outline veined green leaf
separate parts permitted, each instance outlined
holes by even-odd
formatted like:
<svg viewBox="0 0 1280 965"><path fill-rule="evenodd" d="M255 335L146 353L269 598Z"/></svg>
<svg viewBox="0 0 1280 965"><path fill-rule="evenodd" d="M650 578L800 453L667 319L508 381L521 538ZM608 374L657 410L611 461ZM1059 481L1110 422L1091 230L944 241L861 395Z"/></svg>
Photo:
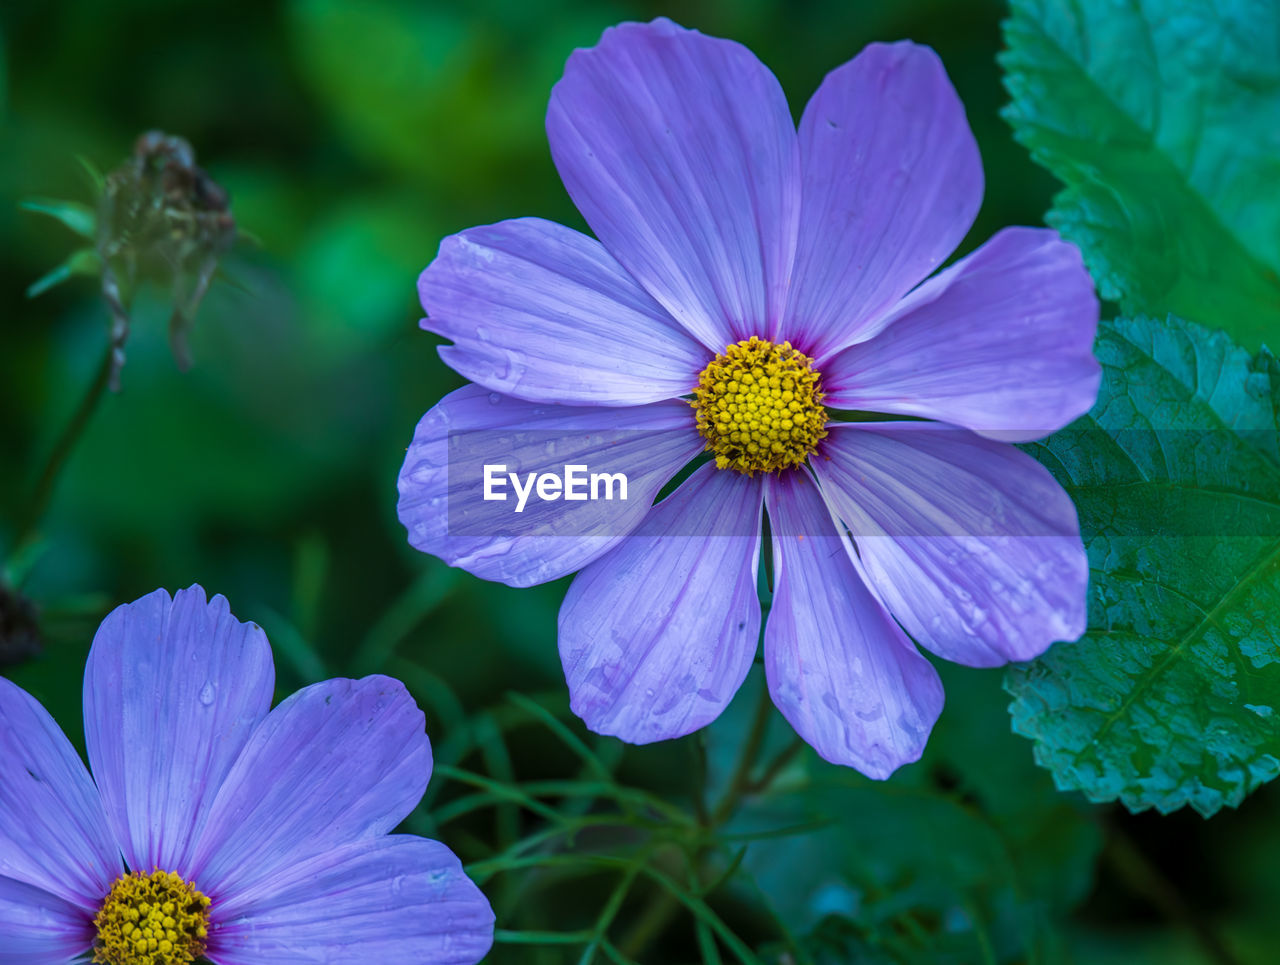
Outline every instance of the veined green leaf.
<svg viewBox="0 0 1280 965"><path fill-rule="evenodd" d="M1031 449L1075 498L1091 564L1090 629L1080 642L1058 644L1038 660L1011 668L1006 679L1015 730L1035 740L1037 761L1051 770L1060 789L1079 789L1094 801L1122 800L1130 809L1170 811L1189 804L1207 817L1280 773L1280 393L1280 366L1268 351L1253 357L1223 335L1171 317L1167 322L1139 319L1103 323L1096 351L1105 373L1098 401L1090 415Z"/></svg>
<svg viewBox="0 0 1280 965"><path fill-rule="evenodd" d="M1005 115L1020 142L1065 185L1046 220L1080 247L1103 296L1119 302L1126 314L1160 316L1172 313L1223 329L1251 350L1280 338L1280 115L1280 5L1268 0L1013 0L1001 61L1012 98Z"/></svg>

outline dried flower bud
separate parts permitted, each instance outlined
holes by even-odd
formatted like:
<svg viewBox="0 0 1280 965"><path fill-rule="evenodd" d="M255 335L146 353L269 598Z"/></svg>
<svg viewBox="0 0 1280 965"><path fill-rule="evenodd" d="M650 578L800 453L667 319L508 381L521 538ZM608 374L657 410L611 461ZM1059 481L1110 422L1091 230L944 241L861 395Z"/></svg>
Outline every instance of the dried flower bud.
<svg viewBox="0 0 1280 965"><path fill-rule="evenodd" d="M172 286L173 311L169 323L171 347L180 369L191 365L187 337L195 312L208 289L221 255L233 245L237 234L226 191L195 163L195 153L188 141L153 130L140 136L130 159L106 176L98 208L95 246L103 264L102 289L112 313L113 389L118 387L118 371L124 360L123 346L129 331L128 297L140 277L153 277Z"/></svg>

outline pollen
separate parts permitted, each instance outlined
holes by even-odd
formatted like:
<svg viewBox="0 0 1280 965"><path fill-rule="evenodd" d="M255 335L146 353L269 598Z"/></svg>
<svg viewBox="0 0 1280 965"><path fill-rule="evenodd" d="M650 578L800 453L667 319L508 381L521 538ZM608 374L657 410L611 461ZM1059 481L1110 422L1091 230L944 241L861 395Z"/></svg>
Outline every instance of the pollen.
<svg viewBox="0 0 1280 965"><path fill-rule="evenodd" d="M156 870L149 874L134 872L122 876L114 882L94 920L97 932L92 962L102 965L188 965L205 953L208 935L210 899L195 888L194 884L171 872Z"/></svg>
<svg viewBox="0 0 1280 965"><path fill-rule="evenodd" d="M775 472L802 464L826 435L826 415L819 373L812 368L813 360L785 342L779 345L752 335L750 339L731 344L702 370L691 404L696 411L697 427L720 469L733 469L750 476L757 472Z"/></svg>

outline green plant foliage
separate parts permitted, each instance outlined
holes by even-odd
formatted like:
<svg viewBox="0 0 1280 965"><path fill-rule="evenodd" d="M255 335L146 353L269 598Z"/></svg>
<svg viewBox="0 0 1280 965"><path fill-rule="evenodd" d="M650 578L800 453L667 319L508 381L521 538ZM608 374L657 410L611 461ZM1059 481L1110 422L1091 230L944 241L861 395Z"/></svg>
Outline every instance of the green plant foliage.
<svg viewBox="0 0 1280 965"><path fill-rule="evenodd" d="M19 202L19 207L28 211L46 215L58 221L74 232L85 238L92 239L96 236L97 219L95 211L87 205L78 202L56 199L33 198Z"/></svg>
<svg viewBox="0 0 1280 965"><path fill-rule="evenodd" d="M1133 806L1238 801L1275 766L1273 681L1276 538L1280 530L1280 376L1270 355L1249 355L1280 329L1276 3L1176 0L908 0L900 4L765 0L673 7L628 0L296 0L188 5L139 0L0 2L0 268L1 580L37 608L41 651L2 671L39 698L81 749L81 667L103 615L155 588L201 583L271 638L280 697L320 679L384 673L405 681L423 712L436 766L424 799L402 828L447 843L494 904L498 933L486 965L935 965L1280 962L1273 908L1280 899L1280 780L1210 822L1089 803L1123 797ZM525 591L483 581L409 547L397 517L395 480L417 420L460 381L422 330L414 282L446 236L468 226L532 214L586 229L556 173L543 129L547 99L574 47L594 45L608 24L663 15L745 45L776 73L796 117L823 77L871 42L909 38L938 52L979 141L989 189L964 251L1007 224L1038 224L1060 190L1052 221L1083 247L1103 291L1135 317L1181 316L1224 329L1241 345L1178 321L1108 323L1099 347L1109 378L1095 416L1033 450L1073 491L1095 563L1092 635L1012 674L1020 735L1011 731L1004 672L939 664L947 701L922 758L879 783L820 760L770 704L759 665L719 720L690 737L635 747L591 732L571 712L557 645L557 615L569 578ZM138 283L120 393L94 389L113 321L99 284L94 200L147 126L188 138L211 178L228 190L239 233L260 239L227 252L191 332L193 369L176 369L165 337L174 295L166 284ZM1009 1L1005 65L1018 143L997 111L1008 99L996 60ZM773 573L760 567L761 598L769 606Z"/></svg>
<svg viewBox="0 0 1280 965"><path fill-rule="evenodd" d="M768 837L751 843L744 866L754 874L762 892L773 897L780 918L797 927L817 924L820 933L829 917L841 918L862 943L891 952L893 961L956 962L1009 959L1033 948L1042 959L1049 939L1038 902L1024 892L1007 841L981 815L958 801L929 788L871 786L816 788L802 798L791 795L755 812L765 829L789 825L807 830L785 837Z"/></svg>
<svg viewBox="0 0 1280 965"><path fill-rule="evenodd" d="M1140 318L1104 324L1096 350L1105 374L1095 409L1071 427L1031 449L1075 498L1091 563L1090 629L1080 642L1059 644L1036 662L1011 668L1007 678L1015 730L1035 740L1038 761L1052 770L1060 788L1081 789L1092 801L1122 800L1132 811L1155 807L1164 813L1188 804L1207 817L1280 773L1280 533L1280 364L1266 349L1254 357L1224 336L1172 317L1166 322Z"/></svg>
<svg viewBox="0 0 1280 965"><path fill-rule="evenodd" d="M955 784L955 792L1001 834L1017 875L1017 884L1028 900L1033 898L1054 914L1065 913L1086 897L1094 883L1095 865L1103 841L1096 814L1078 796L1058 794L1050 775L1036 765L1026 742L1011 732L1001 691L1002 669L976 670L938 662L947 695L944 711L925 752L924 763L934 775Z"/></svg>
<svg viewBox="0 0 1280 965"><path fill-rule="evenodd" d="M1280 336L1280 105L1280 6L1269 0L1146 0L1125 4L1098 0L1015 0L1004 31L1008 50L1000 58L1013 102L1005 111L1019 141L1067 186L1056 198L1047 221L1080 246L1101 293L1131 315L1176 314L1224 329L1249 349Z"/></svg>
<svg viewBox="0 0 1280 965"><path fill-rule="evenodd" d="M424 256L432 251L440 232L433 229L415 197L371 197L349 199L337 204L316 224L297 255L299 281L308 296L305 307L310 333L334 353L347 353L410 328L421 312L414 284Z"/></svg>
<svg viewBox="0 0 1280 965"><path fill-rule="evenodd" d="M100 257L94 249L85 248L77 250L64 261L27 287L26 291L27 297L34 298L78 275L96 275L101 272L102 264Z"/></svg>
<svg viewBox="0 0 1280 965"><path fill-rule="evenodd" d="M806 934L799 942L814 962L895 962L1056 961L1060 959L1059 923L1089 892L1101 843L1100 829L1081 801L1057 793L1049 776L1034 765L1025 743L1010 733L1000 698L1000 673L940 666L949 699L921 763L901 770L890 782L875 782L829 767L806 749L759 795L751 799L729 829L747 846L735 879L750 894L767 895L778 918ZM710 763L729 754L730 735L748 732L740 697L708 733ZM762 742L765 758L790 728L774 712ZM751 677L744 692L763 684Z"/></svg>
<svg viewBox="0 0 1280 965"><path fill-rule="evenodd" d="M565 31L561 21L536 18L526 25L518 46L505 31L483 29L459 7L388 0L356 4L334 0L296 0L288 6L300 61L308 81L346 133L353 148L369 160L396 168L415 178L455 178L461 172L478 180L495 178L508 158L544 153L543 115L549 90L572 46L592 40L591 35ZM474 154L475 171L460 172L456 155L461 145ZM493 10L495 18L511 11Z"/></svg>

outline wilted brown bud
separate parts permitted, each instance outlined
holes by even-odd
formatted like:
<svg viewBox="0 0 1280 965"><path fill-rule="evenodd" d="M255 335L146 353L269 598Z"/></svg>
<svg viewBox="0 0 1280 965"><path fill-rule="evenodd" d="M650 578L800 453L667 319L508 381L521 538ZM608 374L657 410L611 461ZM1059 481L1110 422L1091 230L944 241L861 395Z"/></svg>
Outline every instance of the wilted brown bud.
<svg viewBox="0 0 1280 965"><path fill-rule="evenodd" d="M138 138L132 157L106 177L98 209L96 247L103 264L102 288L112 313L113 388L118 388L118 372L124 360L123 346L129 331L128 295L140 278L149 277L170 284L174 308L170 320L170 342L178 365L185 370L191 364L186 338L196 311L217 268L219 258L236 240L236 228L226 191L195 163L195 154L187 140L152 130Z"/></svg>

